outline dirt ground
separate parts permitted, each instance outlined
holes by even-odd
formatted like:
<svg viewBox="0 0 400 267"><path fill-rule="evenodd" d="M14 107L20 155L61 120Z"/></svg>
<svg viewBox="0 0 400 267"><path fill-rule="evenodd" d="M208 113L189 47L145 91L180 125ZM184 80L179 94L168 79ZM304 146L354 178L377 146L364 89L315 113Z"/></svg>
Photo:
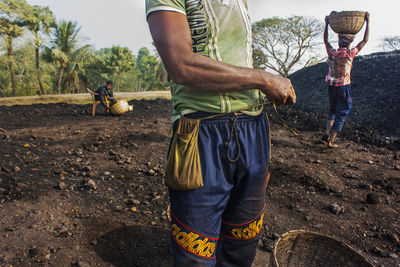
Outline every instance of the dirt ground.
<svg viewBox="0 0 400 267"><path fill-rule="evenodd" d="M123 116L90 116L91 105L56 104L0 107L0 266L170 266L169 241L169 224L167 216L168 197L163 178L171 125L170 120L171 104L167 99L133 101L134 111ZM268 201L259 255L255 267L264 266L275 240L288 230L305 229L331 236L350 245L376 266L400 266L400 155L393 146L373 143L374 138L367 138L369 133L350 124L345 125L347 131L338 139L339 149L328 149L320 140L323 118L291 108L281 111L285 120L301 134L297 137L288 132L271 112L272 146L272 175L268 193Z"/></svg>

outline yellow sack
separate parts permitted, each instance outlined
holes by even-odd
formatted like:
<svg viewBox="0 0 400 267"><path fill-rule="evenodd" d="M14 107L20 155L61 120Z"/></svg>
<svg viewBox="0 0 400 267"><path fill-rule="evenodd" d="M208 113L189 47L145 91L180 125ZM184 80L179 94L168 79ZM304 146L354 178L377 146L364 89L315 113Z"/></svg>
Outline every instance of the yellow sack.
<svg viewBox="0 0 400 267"><path fill-rule="evenodd" d="M177 130L172 141L170 152L168 158L166 169L165 185L172 190L183 191L192 190L203 187L203 182L198 145L198 137L200 122L203 119L193 119L182 117L179 120Z"/></svg>

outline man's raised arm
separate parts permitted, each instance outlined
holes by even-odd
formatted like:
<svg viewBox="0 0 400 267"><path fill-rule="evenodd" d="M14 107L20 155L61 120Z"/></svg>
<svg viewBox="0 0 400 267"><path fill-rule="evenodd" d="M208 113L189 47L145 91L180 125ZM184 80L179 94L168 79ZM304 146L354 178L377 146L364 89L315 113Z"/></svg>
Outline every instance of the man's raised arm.
<svg viewBox="0 0 400 267"><path fill-rule="evenodd" d="M328 29L329 23L329 18L327 15L325 18L325 23L324 36L324 40L325 46L327 51L332 48L332 47L329 42L328 31L330 30Z"/></svg>
<svg viewBox="0 0 400 267"><path fill-rule="evenodd" d="M363 48L368 41L369 37L369 24L370 14L367 12L366 11L365 17L366 23L366 27L363 39L360 43L356 46L359 52L362 48Z"/></svg>

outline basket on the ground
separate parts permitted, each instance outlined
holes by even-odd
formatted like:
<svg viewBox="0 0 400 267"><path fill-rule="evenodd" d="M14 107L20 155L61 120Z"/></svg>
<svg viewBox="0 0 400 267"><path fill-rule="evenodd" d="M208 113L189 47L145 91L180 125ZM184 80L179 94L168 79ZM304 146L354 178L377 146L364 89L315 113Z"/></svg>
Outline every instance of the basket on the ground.
<svg viewBox="0 0 400 267"><path fill-rule="evenodd" d="M337 12L333 11L329 16L329 23L333 31L337 33L338 34L350 34L354 35L358 33L362 28L365 20L365 12L357 11L347 11Z"/></svg>
<svg viewBox="0 0 400 267"><path fill-rule="evenodd" d="M133 110L133 106L129 105L127 101L125 100L119 100L118 102L113 105L112 105L110 109L111 113L111 114L116 115L122 115L128 112Z"/></svg>
<svg viewBox="0 0 400 267"><path fill-rule="evenodd" d="M302 230L293 230L282 235L275 243L274 250L271 254L270 266L277 267L315 267L319 266L340 267L374 267L363 256L349 246L330 237L316 233Z"/></svg>

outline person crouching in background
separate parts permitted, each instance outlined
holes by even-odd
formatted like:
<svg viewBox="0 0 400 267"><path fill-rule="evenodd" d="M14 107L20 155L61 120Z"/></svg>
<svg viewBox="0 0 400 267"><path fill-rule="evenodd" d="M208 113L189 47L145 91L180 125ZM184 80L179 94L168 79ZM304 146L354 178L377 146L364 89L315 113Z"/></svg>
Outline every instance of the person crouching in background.
<svg viewBox="0 0 400 267"><path fill-rule="evenodd" d="M108 80L105 85L98 88L94 93L95 101L100 101L102 105L106 108L106 114L110 114L110 107L117 102L116 98L114 98L112 87L112 81Z"/></svg>

